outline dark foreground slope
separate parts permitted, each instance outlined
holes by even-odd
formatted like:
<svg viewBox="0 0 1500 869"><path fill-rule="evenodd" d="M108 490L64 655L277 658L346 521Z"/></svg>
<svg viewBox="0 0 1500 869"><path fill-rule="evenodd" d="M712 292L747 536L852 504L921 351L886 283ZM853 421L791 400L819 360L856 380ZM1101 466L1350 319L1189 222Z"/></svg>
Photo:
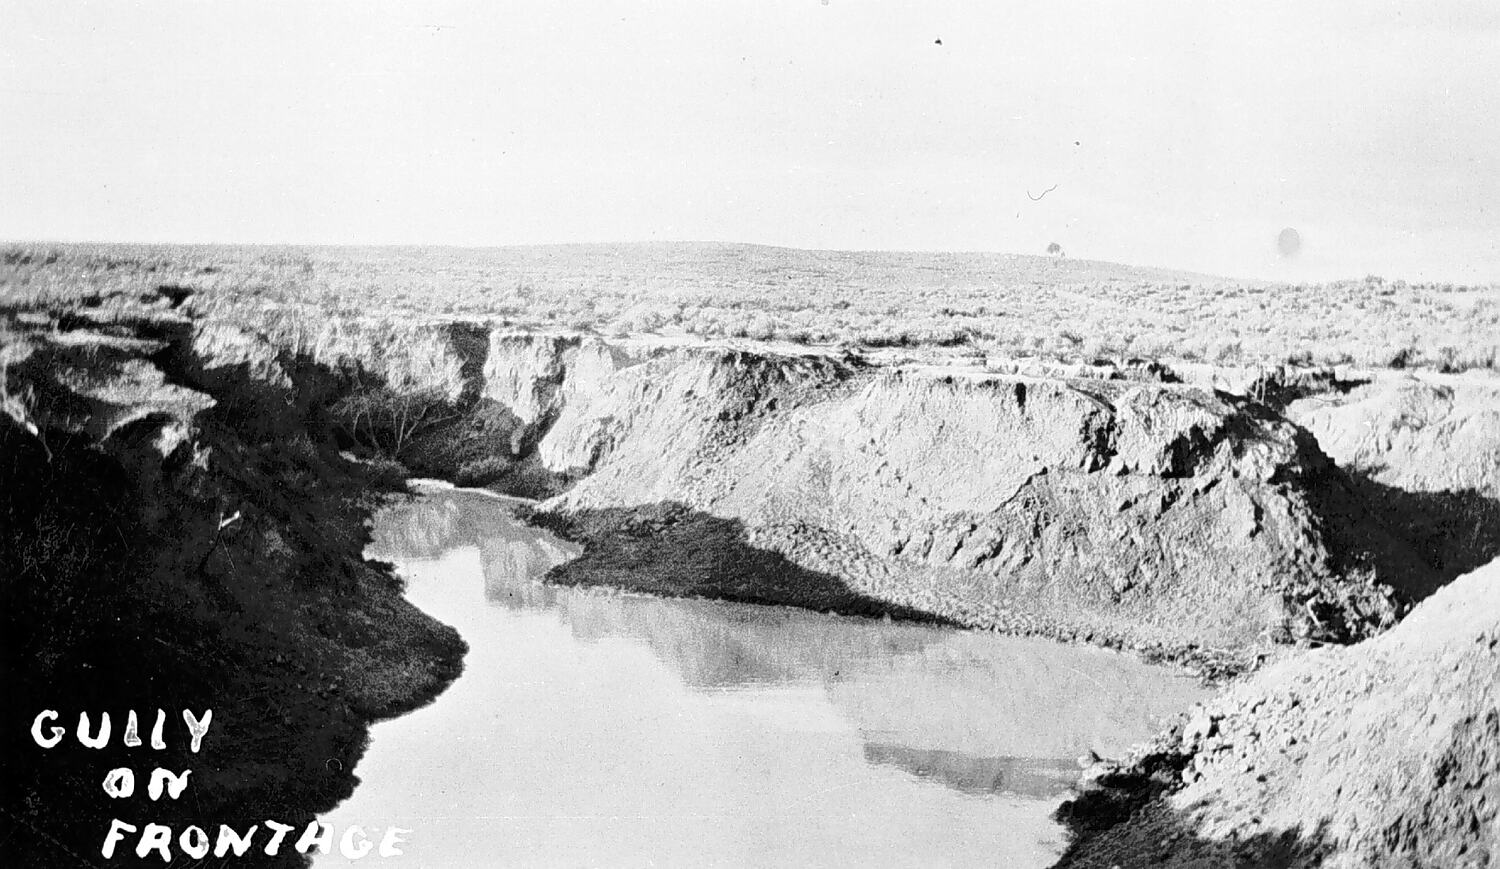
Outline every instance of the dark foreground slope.
<svg viewBox="0 0 1500 869"><path fill-rule="evenodd" d="M1089 771L1090 790L1059 812L1078 836L1058 867L1431 867L1492 867L1500 865L1500 561L1453 581L1416 608L1400 625L1382 636L1351 647L1324 649L1269 667L1182 720L1171 731L1123 764Z"/></svg>
<svg viewBox="0 0 1500 869"><path fill-rule="evenodd" d="M197 352L194 326L162 299L4 310L0 327L0 635L5 645L0 755L0 866L137 865L132 836L108 862L99 853L111 820L171 825L176 866L198 865L177 850L176 835L191 823L215 835L220 823L242 832L271 820L300 826L350 792L370 721L425 703L458 674L464 645L455 633L409 606L390 571L361 559L375 493L399 486L399 477L341 459L317 407L339 378L309 365L276 385L263 369ZM183 799L152 801L145 796L147 777L156 766L192 772ZM145 739L159 709L166 710L165 751L123 746L127 713L137 709ZM74 736L80 712L88 712L94 729L107 711L114 733L105 749L82 748ZM67 739L45 750L29 736L34 715L55 709ZM109 799L100 785L114 767L134 768L138 790L133 798ZM182 709L214 714L200 754L189 753ZM256 847L232 866L301 865L302 859L288 843L274 859ZM276 388L288 389L285 402L260 400Z"/></svg>

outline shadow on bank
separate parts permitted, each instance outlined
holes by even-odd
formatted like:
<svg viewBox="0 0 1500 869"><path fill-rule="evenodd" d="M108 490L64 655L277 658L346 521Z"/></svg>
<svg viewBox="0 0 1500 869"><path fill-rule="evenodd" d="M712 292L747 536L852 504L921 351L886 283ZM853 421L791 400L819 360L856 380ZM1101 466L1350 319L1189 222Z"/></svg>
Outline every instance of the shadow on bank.
<svg viewBox="0 0 1500 869"><path fill-rule="evenodd" d="M1434 583L1412 599L1414 604L1457 578L1481 567L1500 556L1500 501L1476 490L1433 492L1412 491L1385 484L1376 479L1383 469L1372 467L1349 471L1350 482L1391 529L1405 539L1434 572Z"/></svg>
<svg viewBox="0 0 1500 869"><path fill-rule="evenodd" d="M1069 846L1051 869L1200 869L1205 866L1228 869L1313 869L1333 851L1324 822L1310 832L1297 829L1248 832L1220 840L1201 836L1188 818L1172 807L1167 798L1181 776L1185 758L1177 755L1159 755L1146 759L1138 771L1109 774L1090 783L1080 795L1062 804L1052 817L1068 829Z"/></svg>
<svg viewBox="0 0 1500 869"><path fill-rule="evenodd" d="M952 620L926 611L881 600L862 593L837 576L804 568L779 553L752 545L742 520L713 516L672 500L627 508L584 509L563 514L538 510L523 514L528 521L585 546L581 556L549 571L545 580L562 586L605 586L670 597L700 597L748 603L795 606L816 611L957 626Z"/></svg>

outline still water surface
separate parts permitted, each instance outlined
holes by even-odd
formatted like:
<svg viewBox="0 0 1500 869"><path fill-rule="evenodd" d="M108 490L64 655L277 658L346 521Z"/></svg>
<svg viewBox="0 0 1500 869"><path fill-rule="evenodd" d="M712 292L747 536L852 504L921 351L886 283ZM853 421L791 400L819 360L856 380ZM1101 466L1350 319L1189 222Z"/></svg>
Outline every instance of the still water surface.
<svg viewBox="0 0 1500 869"><path fill-rule="evenodd" d="M510 502L471 492L434 490L380 514L370 556L398 563L414 604L458 629L470 645L463 675L430 706L374 727L354 796L322 819L340 831L354 823L372 831L390 824L412 830L402 858L323 856L314 866L531 867L1046 866L1062 849L1062 829L1048 818L1078 775L1077 757L1091 749L1110 757L1155 732L1163 719L1206 696L1186 674L1106 651L1035 640L722 602L665 599L541 585L541 575L576 552L570 545L514 519Z"/></svg>

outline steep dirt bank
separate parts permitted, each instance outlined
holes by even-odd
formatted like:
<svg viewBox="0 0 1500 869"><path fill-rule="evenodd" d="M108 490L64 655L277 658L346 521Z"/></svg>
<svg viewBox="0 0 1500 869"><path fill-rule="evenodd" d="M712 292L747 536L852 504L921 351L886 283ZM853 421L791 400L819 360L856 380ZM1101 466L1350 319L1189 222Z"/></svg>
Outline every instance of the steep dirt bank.
<svg viewBox="0 0 1500 869"><path fill-rule="evenodd" d="M1362 634L1390 620L1391 607L1372 584L1348 579L1358 565L1389 581L1428 582L1426 571L1398 545L1383 545L1372 521L1335 468L1297 428L1251 404L1159 383L1046 379L922 369L868 369L854 359L723 350L641 350L593 341L555 345L541 367L529 360L537 345L509 339L527 363L506 368L542 374L504 380L507 393L539 399L533 417L556 417L537 442L541 465L577 478L574 488L541 506L551 525L590 544L584 556L553 573L561 582L602 582L673 593L787 601L777 582L798 573L797 589L825 589L835 577L862 610L869 602L970 625L1175 650L1190 646L1243 649L1303 635L1330 639Z"/></svg>
<svg viewBox="0 0 1500 869"><path fill-rule="evenodd" d="M1475 571L1434 594L1390 633L1349 649L1321 651L1268 668L1203 710L1196 711L1123 764L1102 764L1084 774L1085 795L1062 811L1078 838L1060 866L1500 866L1500 632L1500 489L1500 384L1486 376L1390 372L1352 374L1327 371L1282 371L1266 382L1245 381L1245 392L1258 392L1311 432L1348 473L1351 487L1388 527L1406 539L1438 578Z"/></svg>
<svg viewBox="0 0 1500 869"><path fill-rule="evenodd" d="M253 342L233 342L175 312L167 297L100 300L85 305L6 307L0 317L0 593L0 628L6 647L0 863L7 866L95 866L111 819L216 830L222 822L242 832L269 819L298 826L351 792L369 721L420 706L458 674L464 646L455 633L406 604L394 574L361 558L368 534L363 525L379 493L400 487L398 474L341 459L323 406L339 389L340 375L314 364L288 365ZM142 789L152 767L193 770L184 800L109 799L99 788L107 770L134 767ZM168 711L167 750L145 754L120 742L127 713L138 709L144 738L158 708ZM71 736L80 712L113 717L115 735L103 750L84 749ZM213 710L212 728L200 754L190 754L181 735L183 709ZM48 751L31 742L31 719L44 709L56 709L68 740ZM304 859L288 846L275 859L256 848L234 865L301 865ZM131 838L109 865L136 865Z"/></svg>
<svg viewBox="0 0 1500 869"><path fill-rule="evenodd" d="M1060 812L1078 836L1059 867L1161 866L1494 867L1500 859L1500 561L1458 579L1425 601L1391 632L1352 647L1320 650L1270 667L1181 720L1170 732L1123 764L1090 770L1091 789Z"/></svg>
<svg viewBox="0 0 1500 869"><path fill-rule="evenodd" d="M1144 380L1071 379L914 365L874 366L835 351L514 333L474 324L373 324L340 321L300 334L272 334L272 341L358 380L377 406L345 399L332 405L351 446L385 453L426 474L530 496L555 494L534 518L586 544L585 556L554 571L551 579L934 620L1177 652L1194 647L1247 651L1295 639L1345 640L1391 624L1395 610L1382 584L1417 598L1440 580L1377 519L1307 433L1256 403L1188 386Z"/></svg>

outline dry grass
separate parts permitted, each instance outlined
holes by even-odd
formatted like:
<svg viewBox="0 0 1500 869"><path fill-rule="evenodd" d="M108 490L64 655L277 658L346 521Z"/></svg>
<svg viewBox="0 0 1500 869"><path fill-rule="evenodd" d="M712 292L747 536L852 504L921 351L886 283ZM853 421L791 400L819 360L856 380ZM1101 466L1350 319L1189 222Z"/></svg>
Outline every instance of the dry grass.
<svg viewBox="0 0 1500 869"><path fill-rule="evenodd" d="M637 245L570 245L488 249L73 245L9 247L0 252L0 300L20 301L153 292L162 285L196 290L191 304L202 313L272 332L322 352L377 339L378 324L440 319L482 320L519 328L570 329L608 334L655 333L881 347L951 348L951 352L1070 358L1161 358L1235 365L1296 363L1496 370L1500 343L1500 287L1388 282L1376 277L1313 286L1249 282L1096 262L1002 255L806 251L724 244L641 244Z"/></svg>

